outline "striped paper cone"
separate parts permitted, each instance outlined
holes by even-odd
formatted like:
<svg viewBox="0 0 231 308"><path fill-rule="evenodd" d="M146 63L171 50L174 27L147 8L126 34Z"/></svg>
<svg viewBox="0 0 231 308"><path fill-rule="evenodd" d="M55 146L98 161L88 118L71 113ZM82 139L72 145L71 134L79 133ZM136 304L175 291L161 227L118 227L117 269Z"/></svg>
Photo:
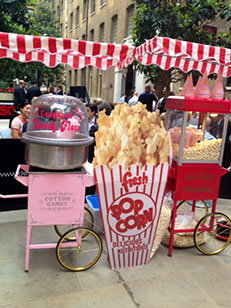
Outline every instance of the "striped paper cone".
<svg viewBox="0 0 231 308"><path fill-rule="evenodd" d="M203 98L210 98L210 91L208 77L206 72L202 80L201 76L200 76L195 89L194 96L194 97Z"/></svg>
<svg viewBox="0 0 231 308"><path fill-rule="evenodd" d="M189 74L184 85L182 90L180 96L189 97L194 97L194 92L193 83L192 74Z"/></svg>
<svg viewBox="0 0 231 308"><path fill-rule="evenodd" d="M111 269L116 269L148 264L150 259L150 255L157 227L165 190L169 166L168 164L161 164L156 168L152 165L147 165L141 169L138 165L132 165L126 170L117 164L111 171L106 166L100 165L95 168L94 171L101 211L108 253Z"/></svg>
<svg viewBox="0 0 231 308"><path fill-rule="evenodd" d="M219 72L218 75L211 93L211 98L216 99L224 99L224 89L223 85L222 76Z"/></svg>

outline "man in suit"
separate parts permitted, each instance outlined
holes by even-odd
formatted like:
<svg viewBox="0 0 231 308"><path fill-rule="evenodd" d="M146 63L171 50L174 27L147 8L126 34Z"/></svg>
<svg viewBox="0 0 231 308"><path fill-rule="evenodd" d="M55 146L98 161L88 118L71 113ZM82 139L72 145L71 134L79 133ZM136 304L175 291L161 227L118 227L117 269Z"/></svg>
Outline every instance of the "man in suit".
<svg viewBox="0 0 231 308"><path fill-rule="evenodd" d="M153 101L157 102L157 98L156 95L151 92L151 86L147 84L145 87L145 92L141 93L138 99L138 101L146 105L147 110L151 112L153 111Z"/></svg>
<svg viewBox="0 0 231 308"><path fill-rule="evenodd" d="M59 95L63 95L63 90L62 85L58 85L57 87L57 91L56 94Z"/></svg>
<svg viewBox="0 0 231 308"><path fill-rule="evenodd" d="M25 85L25 84L24 80L19 80L19 83L14 90L14 106L16 110L16 111L20 111L20 107L18 106L22 105L20 104L26 101L26 94L24 89Z"/></svg>
<svg viewBox="0 0 231 308"><path fill-rule="evenodd" d="M31 103L31 102L33 98L34 97L38 97L42 95L42 93L39 87L38 86L38 82L36 81L32 81L32 86L28 88L27 93L27 98L30 103Z"/></svg>

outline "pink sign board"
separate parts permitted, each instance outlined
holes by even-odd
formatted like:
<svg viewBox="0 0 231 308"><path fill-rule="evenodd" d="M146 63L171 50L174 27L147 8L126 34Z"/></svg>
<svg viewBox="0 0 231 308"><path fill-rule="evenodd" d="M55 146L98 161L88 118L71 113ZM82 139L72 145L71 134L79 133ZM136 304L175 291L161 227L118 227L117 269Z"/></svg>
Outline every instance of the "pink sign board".
<svg viewBox="0 0 231 308"><path fill-rule="evenodd" d="M126 170L117 165L111 171L105 166L97 166L94 170L98 193L105 235L111 269L116 269L148 264L150 259L150 255L154 240L157 227L165 189L168 174L169 164L161 164L156 168L152 165L146 165L143 169L137 165L133 165Z"/></svg>
<svg viewBox="0 0 231 308"><path fill-rule="evenodd" d="M28 210L28 225L41 225L82 224L83 222L86 179L87 179L85 174L65 173L29 173L29 187Z"/></svg>

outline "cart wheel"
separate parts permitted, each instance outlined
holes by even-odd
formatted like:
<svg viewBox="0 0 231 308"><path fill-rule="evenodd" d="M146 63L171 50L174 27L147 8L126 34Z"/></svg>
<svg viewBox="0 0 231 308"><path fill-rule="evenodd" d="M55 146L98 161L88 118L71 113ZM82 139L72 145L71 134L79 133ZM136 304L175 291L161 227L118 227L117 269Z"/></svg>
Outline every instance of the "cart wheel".
<svg viewBox="0 0 231 308"><path fill-rule="evenodd" d="M208 214L208 207L205 201L203 200L199 200L197 201L196 202L195 215L197 216L198 220L202 218L203 216ZM182 214L186 212L188 212L192 210L193 201L187 200L183 200L185 201L181 201L177 206L177 213Z"/></svg>
<svg viewBox="0 0 231 308"><path fill-rule="evenodd" d="M99 259L101 255L102 251L102 243L101 239L96 232L92 231L94 230L78 227L80 228L74 228L66 232L59 240L56 249L56 255L59 262L63 267L71 271L82 271L86 270L94 265ZM67 242L66 240L67 236L69 238L76 238L76 240L72 242ZM88 232L88 236L84 238L82 237L82 233Z"/></svg>
<svg viewBox="0 0 231 308"><path fill-rule="evenodd" d="M91 214L90 210L85 207L84 210L84 219L83 228L92 229L94 221L94 219L92 213ZM69 230L73 228L73 225L55 225L54 227L57 234L61 237L62 237L64 233L65 233ZM75 237L71 238L66 237L68 238L65 239L69 241L74 241L75 239ZM82 237L84 237L89 233L87 232L86 232L82 234Z"/></svg>
<svg viewBox="0 0 231 308"><path fill-rule="evenodd" d="M231 235L230 228L231 222L228 216L222 213L218 212L214 212L206 215L200 219L195 229L194 234L194 243L198 250L204 254L209 255L213 255L217 254L225 249L229 244L231 240Z"/></svg>

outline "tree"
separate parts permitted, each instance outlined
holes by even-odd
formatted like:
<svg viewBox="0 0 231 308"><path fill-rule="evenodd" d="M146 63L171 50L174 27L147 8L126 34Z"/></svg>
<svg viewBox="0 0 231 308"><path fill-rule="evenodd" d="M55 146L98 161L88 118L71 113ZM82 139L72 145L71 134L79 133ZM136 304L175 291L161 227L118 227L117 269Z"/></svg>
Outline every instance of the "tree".
<svg viewBox="0 0 231 308"><path fill-rule="evenodd" d="M1 31L6 32L10 32L17 33L19 29L24 29L22 28L28 29L29 25L28 20L29 22L28 15L27 0L0 0L0 27Z"/></svg>
<svg viewBox="0 0 231 308"><path fill-rule="evenodd" d="M157 36L165 37L204 44L222 46L227 48L231 48L231 38L230 33L219 33L214 35L207 31L206 31L204 27L219 18L223 19L226 23L231 20L231 4L223 0L218 1L214 0L160 0L156 1L150 0L133 0L137 5L137 12L134 19L135 25L133 31L133 40L136 46L142 44L147 40ZM176 82L185 77L185 75L177 69L171 69L167 72L154 65L147 67L137 63L138 70L144 73L148 80L155 82L160 79L167 87L172 82Z"/></svg>
<svg viewBox="0 0 231 308"><path fill-rule="evenodd" d="M13 80L15 78L24 79L30 82L36 78L36 75L39 71L40 79L40 83L48 85L56 83L62 83L63 76L64 70L64 65L59 65L54 68L49 68L43 64L38 62L34 62L24 63L18 62L11 59L1 59L0 62L1 80L7 82L9 86L12 86ZM14 23L14 28L17 29L17 33L29 34L31 35L42 36L61 37L61 33L58 29L58 20L54 16L54 11L51 4L49 0L39 1L33 12L30 12L25 15L25 24L30 25L25 29L22 24ZM22 1L28 5L34 4L34 2ZM10 0L4 0L7 1L12 1Z"/></svg>

